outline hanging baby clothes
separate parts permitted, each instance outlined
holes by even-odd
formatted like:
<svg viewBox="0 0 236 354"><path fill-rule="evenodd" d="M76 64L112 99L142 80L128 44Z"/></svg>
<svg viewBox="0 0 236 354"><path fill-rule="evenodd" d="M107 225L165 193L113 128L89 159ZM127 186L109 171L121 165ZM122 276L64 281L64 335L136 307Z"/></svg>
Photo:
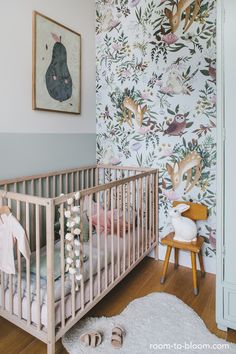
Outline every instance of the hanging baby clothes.
<svg viewBox="0 0 236 354"><path fill-rule="evenodd" d="M28 261L31 253L28 241L25 231L17 219L10 213L10 215L2 214L0 220L0 270L1 270L8 274L15 274L14 246L14 239L18 240L17 241L18 247L19 250Z"/></svg>

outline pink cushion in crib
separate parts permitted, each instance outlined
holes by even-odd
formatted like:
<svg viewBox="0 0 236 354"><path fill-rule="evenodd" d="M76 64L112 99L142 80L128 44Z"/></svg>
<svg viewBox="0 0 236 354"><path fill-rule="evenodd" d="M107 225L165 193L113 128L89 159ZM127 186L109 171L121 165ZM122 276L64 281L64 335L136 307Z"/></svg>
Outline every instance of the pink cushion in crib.
<svg viewBox="0 0 236 354"><path fill-rule="evenodd" d="M105 212L103 208L101 206L99 213L99 223L98 220L98 215L96 214L92 216L92 222L93 226L95 226L97 233L100 232L100 234L101 234L105 232ZM106 222L107 220L107 234L111 234L112 230L111 229L112 222L111 221L112 216L112 212L110 209L107 213ZM113 212L114 232L116 234L118 234L118 226L117 209L114 209ZM124 228L124 224L123 215L119 215L119 236L121 237L123 236ZM129 230L128 229L128 225L126 221L125 223L125 231ZM98 228L99 225L99 230Z"/></svg>

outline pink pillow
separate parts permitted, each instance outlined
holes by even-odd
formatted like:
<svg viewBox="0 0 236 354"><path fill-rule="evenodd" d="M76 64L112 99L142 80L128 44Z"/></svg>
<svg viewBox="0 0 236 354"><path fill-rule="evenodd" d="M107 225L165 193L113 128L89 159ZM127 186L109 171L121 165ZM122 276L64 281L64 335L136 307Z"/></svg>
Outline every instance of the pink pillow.
<svg viewBox="0 0 236 354"><path fill-rule="evenodd" d="M105 212L103 208L100 208L99 213L99 221L98 219L98 215L96 214L92 216L92 225L95 226L97 233L100 232L100 234L105 232ZM111 227L110 223L110 219L108 215L109 211L107 214L107 232L108 234ZM99 230L98 227L98 223L99 225Z"/></svg>
<svg viewBox="0 0 236 354"><path fill-rule="evenodd" d="M98 227L98 219L97 214L93 215L92 220L93 227L94 225L98 234L100 230L100 234L105 232L105 212L103 208L100 208L99 219L99 230ZM112 230L111 229L112 222L111 224L111 218L112 214L110 209L107 213L106 222L107 220L107 234L111 234ZM123 215L119 215L119 236L123 238L124 228L124 224ZM118 226L117 211L115 208L113 212L114 218L113 222L114 224L114 233L117 234L118 232ZM129 223L125 222L125 231L129 230L128 229L128 224Z"/></svg>

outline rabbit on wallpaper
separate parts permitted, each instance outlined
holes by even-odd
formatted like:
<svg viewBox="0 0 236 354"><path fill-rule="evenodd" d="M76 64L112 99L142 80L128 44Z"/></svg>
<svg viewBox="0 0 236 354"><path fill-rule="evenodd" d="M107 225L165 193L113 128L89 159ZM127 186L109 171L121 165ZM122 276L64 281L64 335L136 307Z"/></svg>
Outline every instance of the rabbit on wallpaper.
<svg viewBox="0 0 236 354"><path fill-rule="evenodd" d="M184 82L181 74L179 70L175 68L171 68L170 72L169 72L167 80L166 85L173 94L189 94L189 92Z"/></svg>
<svg viewBox="0 0 236 354"><path fill-rule="evenodd" d="M172 209L169 213L169 214L171 218L172 225L174 228L175 233L174 240L182 242L189 242L196 241L197 233L197 227L195 222L190 219L186 217L181 216L181 214L190 208L190 206L185 204L178 204L176 207L172 208Z"/></svg>

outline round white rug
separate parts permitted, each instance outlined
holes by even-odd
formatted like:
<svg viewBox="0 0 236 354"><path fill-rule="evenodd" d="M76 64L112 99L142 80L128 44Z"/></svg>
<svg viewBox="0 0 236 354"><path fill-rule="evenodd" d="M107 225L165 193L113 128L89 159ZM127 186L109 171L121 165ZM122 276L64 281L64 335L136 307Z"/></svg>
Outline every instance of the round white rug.
<svg viewBox="0 0 236 354"><path fill-rule="evenodd" d="M193 310L176 297L165 293L153 293L145 297L137 299L130 303L124 311L120 315L108 318L104 317L96 318L87 318L81 321L68 332L62 339L63 344L70 354L91 353L96 353L111 354L113 353L128 354L165 353L166 354L201 353L208 354L212 353L231 354L236 353L236 345L227 342L210 333L201 319ZM89 330L100 330L103 334L103 342L99 347L92 349L84 346L79 339L80 335ZM118 350L112 348L110 341L112 328L117 324L121 325L127 331L122 349Z"/></svg>

